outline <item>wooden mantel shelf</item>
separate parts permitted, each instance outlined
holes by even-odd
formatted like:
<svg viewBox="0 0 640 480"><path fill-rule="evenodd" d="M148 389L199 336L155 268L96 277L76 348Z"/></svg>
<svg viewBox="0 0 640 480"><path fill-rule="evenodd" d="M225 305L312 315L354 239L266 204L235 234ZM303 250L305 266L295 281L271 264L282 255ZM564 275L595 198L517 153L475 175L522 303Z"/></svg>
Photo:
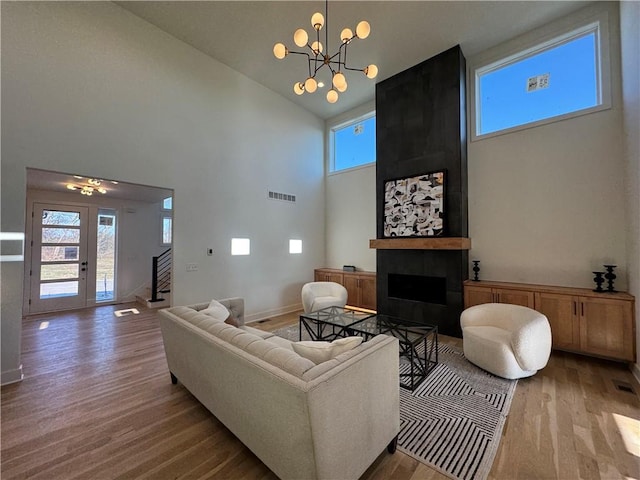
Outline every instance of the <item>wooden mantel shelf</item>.
<svg viewBox="0 0 640 480"><path fill-rule="evenodd" d="M399 238L377 239L370 239L370 248L377 249L403 249L426 250L469 250L471 247L471 239L466 237L439 237L435 238Z"/></svg>

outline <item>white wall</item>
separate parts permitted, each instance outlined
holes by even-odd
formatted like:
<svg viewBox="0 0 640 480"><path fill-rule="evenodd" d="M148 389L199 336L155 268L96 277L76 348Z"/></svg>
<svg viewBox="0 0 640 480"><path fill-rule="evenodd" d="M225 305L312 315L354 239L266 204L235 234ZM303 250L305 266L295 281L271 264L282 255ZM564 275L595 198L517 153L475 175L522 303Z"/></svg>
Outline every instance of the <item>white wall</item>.
<svg viewBox="0 0 640 480"><path fill-rule="evenodd" d="M481 260L481 279L586 287L593 286L592 271L601 271L605 262L618 265L616 287L624 291L628 284L624 189L625 163L622 151L622 111L620 84L618 5L612 1L590 7L482 54L478 57L486 58L511 49L512 45L538 38L563 26L602 10L608 11L610 36L612 108L607 110L499 136L470 142L468 146L469 184L469 229L472 240L471 258ZM470 66L480 61L477 57L467 62Z"/></svg>
<svg viewBox="0 0 640 480"><path fill-rule="evenodd" d="M217 297L244 296L249 319L299 307L301 285L312 278L313 268L324 263L324 201L323 122L283 98L109 2L2 2L2 232L25 232L26 167L69 172L90 172L95 176L174 189L174 304L185 304ZM22 284L22 262L2 264L2 383L19 379ZM232 257L228 254L232 235L252 238L252 256ZM296 204L267 200L267 190L296 194ZM297 256L288 255L288 238L302 238L305 254ZM186 273L186 263L198 263L199 271ZM206 257L207 246L216 250L213 257Z"/></svg>
<svg viewBox="0 0 640 480"><path fill-rule="evenodd" d="M636 298L636 302L640 301L640 133L640 3L627 1L620 3L621 56L622 60L622 79L623 119L624 132L623 143L627 166L626 171L627 221L627 268L629 272L629 290ZM636 304L636 345L640 347L640 307ZM640 382L640 348L637 348L637 360L633 371Z"/></svg>
<svg viewBox="0 0 640 480"><path fill-rule="evenodd" d="M369 239L376 239L376 169L375 165L363 167L328 175L326 181L326 265L321 265L332 268L340 268L344 265L355 265L358 270L376 271L376 250L369 248ZM372 101L326 121L327 131L334 126L375 110L375 102ZM327 137L326 146L330 145Z"/></svg>

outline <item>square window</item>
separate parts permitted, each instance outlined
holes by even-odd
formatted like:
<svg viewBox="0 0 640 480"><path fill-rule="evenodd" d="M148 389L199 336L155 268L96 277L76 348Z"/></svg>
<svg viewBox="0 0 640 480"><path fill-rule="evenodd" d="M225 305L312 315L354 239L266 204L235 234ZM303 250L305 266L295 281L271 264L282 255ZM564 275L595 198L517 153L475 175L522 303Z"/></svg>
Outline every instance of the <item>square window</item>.
<svg viewBox="0 0 640 480"><path fill-rule="evenodd" d="M231 238L231 255L250 255L250 239L246 238Z"/></svg>
<svg viewBox="0 0 640 480"><path fill-rule="evenodd" d="M292 254L301 254L302 252L302 240L296 239L290 239L289 242L289 253Z"/></svg>

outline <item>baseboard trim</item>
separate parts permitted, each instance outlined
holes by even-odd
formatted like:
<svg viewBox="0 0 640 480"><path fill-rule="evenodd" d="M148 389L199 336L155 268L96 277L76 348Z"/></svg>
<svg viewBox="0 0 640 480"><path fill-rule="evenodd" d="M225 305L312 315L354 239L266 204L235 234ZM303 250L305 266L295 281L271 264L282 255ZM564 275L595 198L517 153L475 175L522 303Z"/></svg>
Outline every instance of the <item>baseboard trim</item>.
<svg viewBox="0 0 640 480"><path fill-rule="evenodd" d="M302 310L302 303L298 303L274 309L256 313L249 315L245 315L245 323L250 323L258 321L267 319L273 316L281 315L297 311Z"/></svg>
<svg viewBox="0 0 640 480"><path fill-rule="evenodd" d="M640 365L637 363L633 363L630 365L630 369L633 375L639 384L640 384Z"/></svg>
<svg viewBox="0 0 640 480"><path fill-rule="evenodd" d="M16 383L22 381L24 376L22 369L22 365L20 365L18 369L11 370L3 372L1 372L0 377L0 385L7 385L12 383Z"/></svg>

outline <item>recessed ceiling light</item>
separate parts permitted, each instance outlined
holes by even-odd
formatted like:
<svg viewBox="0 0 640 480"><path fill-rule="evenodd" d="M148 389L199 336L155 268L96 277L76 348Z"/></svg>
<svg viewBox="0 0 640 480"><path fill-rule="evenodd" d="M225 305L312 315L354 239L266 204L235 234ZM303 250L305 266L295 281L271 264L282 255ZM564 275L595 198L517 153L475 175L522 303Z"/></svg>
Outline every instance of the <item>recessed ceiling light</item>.
<svg viewBox="0 0 640 480"><path fill-rule="evenodd" d="M77 179L81 179L83 178L82 176L74 175L72 176Z"/></svg>
<svg viewBox="0 0 640 480"><path fill-rule="evenodd" d="M320 88L324 87L324 82L318 82L317 86Z"/></svg>

